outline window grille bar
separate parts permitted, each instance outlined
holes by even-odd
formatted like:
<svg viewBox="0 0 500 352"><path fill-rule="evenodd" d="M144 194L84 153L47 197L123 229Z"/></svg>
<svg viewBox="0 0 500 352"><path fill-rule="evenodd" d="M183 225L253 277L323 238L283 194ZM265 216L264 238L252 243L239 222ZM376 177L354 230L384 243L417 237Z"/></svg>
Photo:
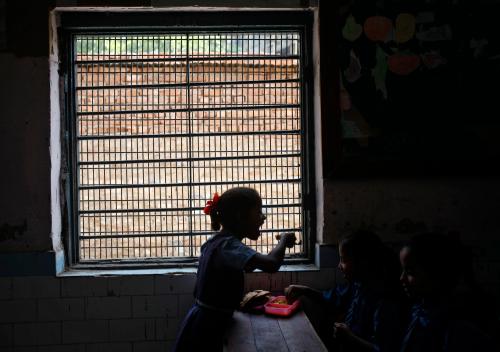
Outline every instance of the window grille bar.
<svg viewBox="0 0 500 352"><path fill-rule="evenodd" d="M303 241L287 253L292 256L305 255L303 187L304 183L304 89L302 32L296 29L282 30L260 28L254 32L188 30L184 33L82 33L74 35L74 82L73 86L75 129L72 137L75 144L76 216L78 245L77 262L85 262L168 258L174 260L197 257L202 243L211 235L209 218L202 213L203 205L213 194L237 185L254 187L262 196L267 219L258 243L247 243L264 254L274 247L276 232L293 230Z"/></svg>
<svg viewBox="0 0 500 352"><path fill-rule="evenodd" d="M119 209L97 210L80 210L80 214L91 214L122 213L126 213L159 212L166 210L162 208L147 208L135 209ZM170 207L167 211L201 211L204 207L192 207L178 208ZM301 206L301 203L293 204L280 204L279 207L297 207Z"/></svg>
<svg viewBox="0 0 500 352"><path fill-rule="evenodd" d="M188 83L171 83L169 84L137 84L126 87L128 88L173 88L186 87ZM119 89L125 88L121 85L103 85L101 86L82 86L76 87L76 91L91 90ZM264 84L285 83L300 83L300 80L296 79L282 79L280 80L259 80L254 83ZM233 85L240 84L247 84L249 81L240 81L236 80L232 81L217 82L217 86ZM215 87L214 83L208 82L190 82L189 86L204 87Z"/></svg>
<svg viewBox="0 0 500 352"><path fill-rule="evenodd" d="M239 185L243 182L239 181L209 181L211 182L175 183L156 183L124 184L93 185L81 185L79 190L87 190L108 189L131 188L163 187L184 186L189 186L191 185L196 186L219 185ZM266 179L264 180L245 180L245 183L250 184L272 183L274 182L299 183L303 181L300 179L284 179L274 180Z"/></svg>
<svg viewBox="0 0 500 352"><path fill-rule="evenodd" d="M123 238L148 237L162 237L174 235L177 236L204 235L213 235L213 231L198 231L191 233L188 232L180 233L175 232L169 233L161 232L163 233L134 233L130 234L128 233L124 234L112 235L89 235L81 236L81 240L97 239L116 238L114 239ZM283 232L297 232L303 230L300 228L284 228L280 230L261 230L262 233L275 233L277 234Z"/></svg>
<svg viewBox="0 0 500 352"><path fill-rule="evenodd" d="M301 153L289 153L291 154L273 155L258 155L236 156L219 157L203 158L176 158L164 159L126 160L119 160L97 161L81 161L76 164L81 165L96 165L119 164L147 163L156 162L163 163L180 162L199 161L232 160L257 159L264 159L285 158L301 157Z"/></svg>
<svg viewBox="0 0 500 352"><path fill-rule="evenodd" d="M172 109L138 110L121 110L115 111L116 110L107 111L84 111L75 113L79 116L96 115L106 115L110 114L114 115L119 114L132 114L155 113L178 112L193 112L218 111L233 110L235 107L235 105L228 106L209 107L201 108L180 108ZM237 105L238 109L241 110L268 109L275 108L298 108L301 106L298 104L281 104L267 105L261 104L263 105L253 105L249 106L243 105Z"/></svg>
<svg viewBox="0 0 500 352"><path fill-rule="evenodd" d="M191 83L191 76L190 72L191 64L191 60L190 56L191 52L190 47L191 47L190 34L188 33L186 37L186 45L187 49L186 56L186 89L187 103L189 111L188 114L189 114L188 135L192 135L193 131L192 116L192 108ZM190 208L189 211L189 232L193 234L193 198L192 194L194 189L192 189L194 176L193 173L193 141L191 137L188 140L189 145L188 149L189 157L189 174L188 172L189 180L188 195ZM189 236L189 246L190 256L193 256L195 252L193 247L194 245L193 240L193 236Z"/></svg>
<svg viewBox="0 0 500 352"><path fill-rule="evenodd" d="M157 58L127 59L114 59L92 60L79 60L75 61L76 64L84 66L86 65L105 64L110 64L117 63L115 64L140 63L146 63L151 62L155 63L166 62L178 62L180 58L176 57L172 57L168 58L164 57L155 57ZM300 59L300 56L296 55L281 56L277 55L274 56L270 55L268 56L258 55L248 56L212 56L214 57L206 56L196 56L193 62L200 61L222 61L245 60L266 60L270 59L277 58L281 60L295 60Z"/></svg>
<svg viewBox="0 0 500 352"><path fill-rule="evenodd" d="M183 137L187 135L179 133L177 134L172 133L170 134L154 134L118 135L85 135L76 137L79 140L88 140L111 139L137 139L160 138L168 138ZM300 135L300 130L284 130L280 131L259 131L237 132L223 132L201 133L193 133L189 135L192 137L219 136L256 135Z"/></svg>

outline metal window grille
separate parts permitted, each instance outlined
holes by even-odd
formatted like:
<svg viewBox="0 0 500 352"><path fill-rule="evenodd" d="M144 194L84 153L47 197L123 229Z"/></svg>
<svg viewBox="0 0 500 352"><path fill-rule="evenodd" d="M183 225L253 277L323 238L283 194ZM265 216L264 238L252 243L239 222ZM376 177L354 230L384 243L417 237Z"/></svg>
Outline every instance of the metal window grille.
<svg viewBox="0 0 500 352"><path fill-rule="evenodd" d="M221 193L233 186L247 186L255 188L262 195L264 212L268 216L259 241L247 243L262 253L268 253L276 244L275 235L282 231L294 231L302 243L288 251L288 256L305 256L303 201L304 173L304 123L302 56L302 35L300 31L260 30L254 31L160 33L78 34L72 35L72 89L74 100L73 136L75 229L77 262L158 258L192 258L198 256L201 244L212 234L209 217L202 213L202 208L215 192Z"/></svg>

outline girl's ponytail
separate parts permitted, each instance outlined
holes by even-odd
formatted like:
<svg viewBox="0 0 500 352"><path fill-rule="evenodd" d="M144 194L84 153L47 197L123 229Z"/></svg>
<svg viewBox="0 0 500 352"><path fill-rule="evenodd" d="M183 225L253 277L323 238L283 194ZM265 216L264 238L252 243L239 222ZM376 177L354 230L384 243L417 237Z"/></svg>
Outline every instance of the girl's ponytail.
<svg viewBox="0 0 500 352"><path fill-rule="evenodd" d="M220 198L218 194L219 193L215 193L212 200L207 200L206 205L203 210L205 214L210 216L211 220L211 226L214 231L218 231L221 227L220 217L219 214L218 207L218 203Z"/></svg>
<svg viewBox="0 0 500 352"><path fill-rule="evenodd" d="M212 230L216 231L220 230L221 226L220 218L219 213L217 209L217 207L213 207L210 213L211 222L211 226Z"/></svg>

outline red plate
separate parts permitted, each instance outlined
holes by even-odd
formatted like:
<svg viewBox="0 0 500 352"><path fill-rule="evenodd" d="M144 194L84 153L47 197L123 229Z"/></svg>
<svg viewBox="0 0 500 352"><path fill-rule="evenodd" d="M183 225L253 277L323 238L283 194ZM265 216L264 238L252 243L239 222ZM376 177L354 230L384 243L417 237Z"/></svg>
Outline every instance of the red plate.
<svg viewBox="0 0 500 352"><path fill-rule="evenodd" d="M289 304L277 303L277 301L286 301L286 296L276 296L268 301L264 306L264 311L268 314L280 316L290 316L296 311L300 304L299 300L296 300L293 304Z"/></svg>

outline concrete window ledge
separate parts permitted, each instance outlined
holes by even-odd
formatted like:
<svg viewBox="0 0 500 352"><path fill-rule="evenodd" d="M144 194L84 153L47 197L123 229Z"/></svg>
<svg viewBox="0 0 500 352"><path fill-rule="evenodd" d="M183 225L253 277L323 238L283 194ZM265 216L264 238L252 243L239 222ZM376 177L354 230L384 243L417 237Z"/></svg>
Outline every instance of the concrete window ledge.
<svg viewBox="0 0 500 352"><path fill-rule="evenodd" d="M143 269L69 269L57 274L58 277L76 277L87 276L92 277L115 276L131 276L138 275L142 276L149 275L191 275L196 274L197 268L195 267L181 268L165 268ZM283 265L278 272L298 272L319 271L320 269L313 264L296 264L292 265ZM260 270L255 270L256 273L261 272Z"/></svg>
<svg viewBox="0 0 500 352"><path fill-rule="evenodd" d="M84 268L65 268L64 251L47 251L45 252L0 253L0 276L48 276L69 277L88 276L92 277L105 276L122 276L145 275L174 275L195 274L198 268L194 267L143 268L100 268L96 269ZM335 248L328 246L318 246L315 263L289 264L283 265L278 272L309 272L320 271L321 268L328 268L336 266L337 261ZM254 272L262 272L258 270Z"/></svg>

